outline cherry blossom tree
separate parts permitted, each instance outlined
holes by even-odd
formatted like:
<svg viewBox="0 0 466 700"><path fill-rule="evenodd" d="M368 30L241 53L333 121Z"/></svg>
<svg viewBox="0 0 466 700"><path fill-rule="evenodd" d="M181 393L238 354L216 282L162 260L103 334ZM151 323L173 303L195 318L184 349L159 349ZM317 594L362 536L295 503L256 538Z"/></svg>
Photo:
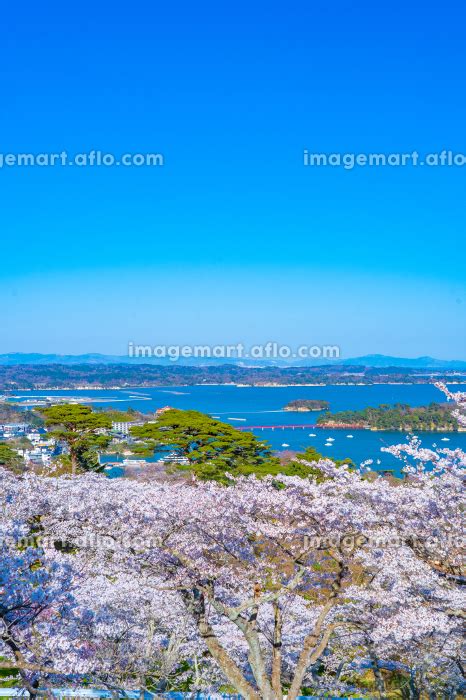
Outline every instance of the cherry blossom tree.
<svg viewBox="0 0 466 700"><path fill-rule="evenodd" d="M72 563L57 560L53 547L47 555L42 548L36 544L38 511L28 509L28 499L23 497L24 493L23 484L10 473L2 469L0 475L2 497L2 507L0 517L0 647L3 657L0 668L19 675L24 686L34 695L41 679L51 674L56 675L60 673L60 664L66 661L66 651L69 646L66 630L71 624L75 606L73 596L76 578Z"/></svg>
<svg viewBox="0 0 466 700"><path fill-rule="evenodd" d="M457 466L433 472L428 478L424 472L396 487L381 478L372 481L323 459L318 467L331 478L320 483L295 477L282 477L279 484L272 478L239 478L229 489L216 484L144 484L103 480L96 476L54 480L53 490L42 491L42 522L48 532L74 550L74 561L81 561L104 581L131 581L135 592L146 586L168 613L168 627L180 634L187 618L196 632L201 650L203 645L230 685L247 698L281 698L286 688L288 697L294 698L313 681L312 669L331 648L332 638L342 629L361 636L361 645L381 658L393 658L401 641L406 647L439 632L453 635L461 602L455 581L446 574L457 564L456 524L449 520L457 516L459 506ZM82 496L92 493L92 502Z"/></svg>
<svg viewBox="0 0 466 700"><path fill-rule="evenodd" d="M147 585L122 570L117 577L95 572L93 558L85 556L86 550L69 548L44 529L44 504L56 504L60 479L29 476L18 480L8 471L0 469L0 487L3 498L0 517L0 669L14 678L18 673L22 684L33 697L38 688L78 684L85 680L109 687L136 687L169 688L171 678L203 689L220 679L220 674L207 663L196 632L180 601ZM102 477L93 486L101 489L108 481ZM81 499L89 495L86 484L82 483ZM179 621L176 629L170 625L174 616Z"/></svg>
<svg viewBox="0 0 466 700"><path fill-rule="evenodd" d="M448 400L453 402L456 404L456 408L454 409L453 414L457 419L461 426L466 426L466 392L452 392L443 382L439 382L435 384L438 389L444 393Z"/></svg>
<svg viewBox="0 0 466 700"><path fill-rule="evenodd" d="M19 477L0 469L0 485L4 496L1 514L2 568L0 592L1 652L21 674L22 681L32 694L39 684L90 681L112 687L150 687L159 691L173 687L210 688L229 687L250 700L293 700L306 689L349 693L364 669L371 671L378 694L385 697L397 673L409 698L457 692L464 680L460 652L464 599L460 589L464 471L466 456L459 450L425 449L415 437L388 450L404 461L405 479L395 482L321 460L315 465L323 479L277 476L232 478L230 487L211 482L143 483L127 480L110 480L95 474L49 478L27 473Z"/></svg>

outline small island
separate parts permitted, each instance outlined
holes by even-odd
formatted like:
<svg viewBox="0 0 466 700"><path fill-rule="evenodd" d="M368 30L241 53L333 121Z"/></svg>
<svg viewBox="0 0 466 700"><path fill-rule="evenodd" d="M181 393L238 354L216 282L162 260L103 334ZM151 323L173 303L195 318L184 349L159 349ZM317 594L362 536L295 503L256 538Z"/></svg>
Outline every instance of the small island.
<svg viewBox="0 0 466 700"><path fill-rule="evenodd" d="M330 405L328 401L320 400L309 400L299 399L291 401L285 406L283 410L287 411L298 412L321 411L328 411Z"/></svg>
<svg viewBox="0 0 466 700"><path fill-rule="evenodd" d="M361 410L350 410L333 413L328 412L318 418L317 423L320 427L339 429L367 429L377 431L392 431L415 432L421 431L436 432L448 432L461 430L458 421L452 413L452 406L432 403L427 406L413 407L403 404L388 405L384 404L376 408L368 408Z"/></svg>

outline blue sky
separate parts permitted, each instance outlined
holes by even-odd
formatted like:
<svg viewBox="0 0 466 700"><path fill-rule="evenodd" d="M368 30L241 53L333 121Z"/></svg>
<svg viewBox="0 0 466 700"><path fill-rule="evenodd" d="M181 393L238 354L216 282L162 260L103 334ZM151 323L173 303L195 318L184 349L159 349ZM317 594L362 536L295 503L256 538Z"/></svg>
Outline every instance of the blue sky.
<svg viewBox="0 0 466 700"><path fill-rule="evenodd" d="M466 11L462 3L363 3L358 2L174 2L8 4L3 11L0 143L1 153L87 152L93 149L115 154L161 152L166 160L163 168L0 168L1 239L0 291L2 302L0 352L125 353L128 343L258 343L270 340L291 344L339 344L345 357L374 352L407 356L428 355L466 360L466 210L464 203L466 168L304 168L302 152L436 152L445 149L466 154L466 64L463 29Z"/></svg>

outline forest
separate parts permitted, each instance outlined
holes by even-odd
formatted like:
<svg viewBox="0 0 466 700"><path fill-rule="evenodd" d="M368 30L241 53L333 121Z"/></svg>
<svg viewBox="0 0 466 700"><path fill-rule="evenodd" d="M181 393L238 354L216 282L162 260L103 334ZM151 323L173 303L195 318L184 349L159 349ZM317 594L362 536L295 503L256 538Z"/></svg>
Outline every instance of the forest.
<svg viewBox="0 0 466 700"><path fill-rule="evenodd" d="M434 380L450 383L460 381L460 376L447 370L432 370L428 375L424 369L404 368L377 368L343 365L308 367L246 367L234 365L205 366L102 364L62 365L58 364L42 365L0 365L0 392L31 389L102 388L171 386L203 384L236 384L260 386L275 385L279 386L311 384L333 385L390 383L429 384Z"/></svg>
<svg viewBox="0 0 466 700"><path fill-rule="evenodd" d="M349 410L333 413L328 412L318 418L317 424L323 427L355 427L378 430L389 430L410 432L425 431L457 431L459 427L457 418L453 415L451 406L431 402L428 406L414 407L405 404L381 405L376 408L369 407L362 410Z"/></svg>

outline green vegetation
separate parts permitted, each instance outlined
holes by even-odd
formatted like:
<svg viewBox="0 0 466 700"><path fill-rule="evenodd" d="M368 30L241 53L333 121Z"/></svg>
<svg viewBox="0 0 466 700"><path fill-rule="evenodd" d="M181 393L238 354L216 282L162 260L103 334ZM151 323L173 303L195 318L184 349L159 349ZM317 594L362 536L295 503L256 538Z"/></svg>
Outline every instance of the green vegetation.
<svg viewBox="0 0 466 700"><path fill-rule="evenodd" d="M155 451L164 454L173 453L186 463L173 462L173 469L189 471L202 480L213 480L228 484L228 475L237 476L254 474L258 476L277 475L324 478L323 474L315 465L323 456L311 447L301 454L274 455L269 444L248 431L243 431L199 412L171 409L157 416L145 415L133 410L121 412L112 407L95 409L81 404L62 404L36 410L38 420L45 424L49 431L49 436L66 444L67 450L54 462L54 473L78 473L103 470L104 465L99 464L98 453L106 450L113 453L124 454L128 452L140 457L151 457ZM357 427L378 430L396 430L408 432L458 430L458 424L448 405L432 403L428 406L416 408L403 404L387 405L357 411L327 412L317 420L320 426ZM31 443L24 437L7 444L0 444L0 463L13 471L22 472L23 462L16 449L31 449ZM144 425L131 427L131 433L136 442L116 440L111 433L112 422L129 422L144 419ZM295 400L287 406L297 406L297 410L320 410L327 402L316 400ZM338 465L346 464L354 468L350 459L336 461Z"/></svg>
<svg viewBox="0 0 466 700"><path fill-rule="evenodd" d="M313 463L317 462L322 459L327 458L320 453L313 447L308 447L304 452L299 454L286 465L286 469L292 469L296 471L286 471L281 472L287 475L295 475L305 477L310 475L307 470L307 467L297 460L302 460ZM356 467L353 461L349 458L338 460L333 459L335 458L329 458L338 466L348 465L351 469L355 469Z"/></svg>
<svg viewBox="0 0 466 700"><path fill-rule="evenodd" d="M303 478L315 478L319 484L328 478L316 465L321 460L326 458L313 447L308 447L303 453L293 454L291 458L284 461L277 465L266 465L262 475L269 474L273 475L296 476ZM335 460L332 457L332 461L338 466L346 465L353 470L356 466L351 459ZM256 471L257 476L261 474ZM304 461L310 464L304 464L303 461Z"/></svg>
<svg viewBox="0 0 466 700"><path fill-rule="evenodd" d="M176 465L176 469L189 470L201 480L213 480L228 484L227 473L236 476L255 474L259 477L269 475L280 475L323 478L323 473L313 465L324 457L313 448L309 448L301 455L293 455L289 460L283 461L272 455L270 447L265 441L259 439L251 432L238 430L232 426L195 411L185 411L174 409L163 413L155 423L150 423L131 429L133 436L143 440L145 447L163 452L175 452L177 456L186 458L190 464ZM337 461L337 465L346 464L355 467L350 459ZM305 460L311 464L306 466L297 460Z"/></svg>
<svg viewBox="0 0 466 700"><path fill-rule="evenodd" d="M16 667L8 665L12 662L6 657L0 655L0 688L7 688L16 687L20 686L20 678L19 671Z"/></svg>
<svg viewBox="0 0 466 700"><path fill-rule="evenodd" d="M317 424L327 427L356 427L379 430L388 430L409 432L428 431L458 431L458 421L452 414L452 408L447 405L432 403L427 406L421 407L413 407L404 404L386 405L381 405L377 408L368 408L357 411L343 411L335 413L327 413L317 419Z"/></svg>
<svg viewBox="0 0 466 700"><path fill-rule="evenodd" d="M16 405L6 402L2 402L0 405L0 423L26 423L38 427L42 426L44 422L40 415L37 412L29 410L25 410Z"/></svg>
<svg viewBox="0 0 466 700"><path fill-rule="evenodd" d="M323 410L328 411L330 405L328 401L320 400L313 400L298 399L289 402L284 408L284 410L289 411L297 411L301 412L310 411L321 411Z"/></svg>
<svg viewBox="0 0 466 700"><path fill-rule="evenodd" d="M0 442L0 466L1 466L15 473L21 473L23 470L23 466L24 464L22 459L15 450L14 450L4 442Z"/></svg>
<svg viewBox="0 0 466 700"><path fill-rule="evenodd" d="M17 450L29 450L33 448L33 444L26 436L21 436L16 438L10 439L8 440L8 444L12 449Z"/></svg>
<svg viewBox="0 0 466 700"><path fill-rule="evenodd" d="M66 443L70 454L62 456L61 461L64 467L68 466L72 474L89 471L99 471L103 468L98 461L97 451L108 446L111 438L104 432L111 428L113 418L102 412L94 412L90 407L72 404L54 406L39 410L45 419L45 425L50 428L49 435Z"/></svg>
<svg viewBox="0 0 466 700"><path fill-rule="evenodd" d="M179 468L188 469L201 479L226 482L225 472L235 475L249 473L268 473L267 469L279 464L279 460L271 456L270 448L266 442L258 440L251 432L240 431L229 425L213 419L206 415L196 411L186 411L172 409L160 415L156 422L132 428L132 435L143 440L157 451L172 452L189 460L189 465L179 465Z"/></svg>
<svg viewBox="0 0 466 700"><path fill-rule="evenodd" d="M103 414L112 422L128 422L140 420L144 418L144 414L139 413L139 412L132 408L122 411L115 409L111 406L106 407L98 406L93 407L93 412L99 414Z"/></svg>

